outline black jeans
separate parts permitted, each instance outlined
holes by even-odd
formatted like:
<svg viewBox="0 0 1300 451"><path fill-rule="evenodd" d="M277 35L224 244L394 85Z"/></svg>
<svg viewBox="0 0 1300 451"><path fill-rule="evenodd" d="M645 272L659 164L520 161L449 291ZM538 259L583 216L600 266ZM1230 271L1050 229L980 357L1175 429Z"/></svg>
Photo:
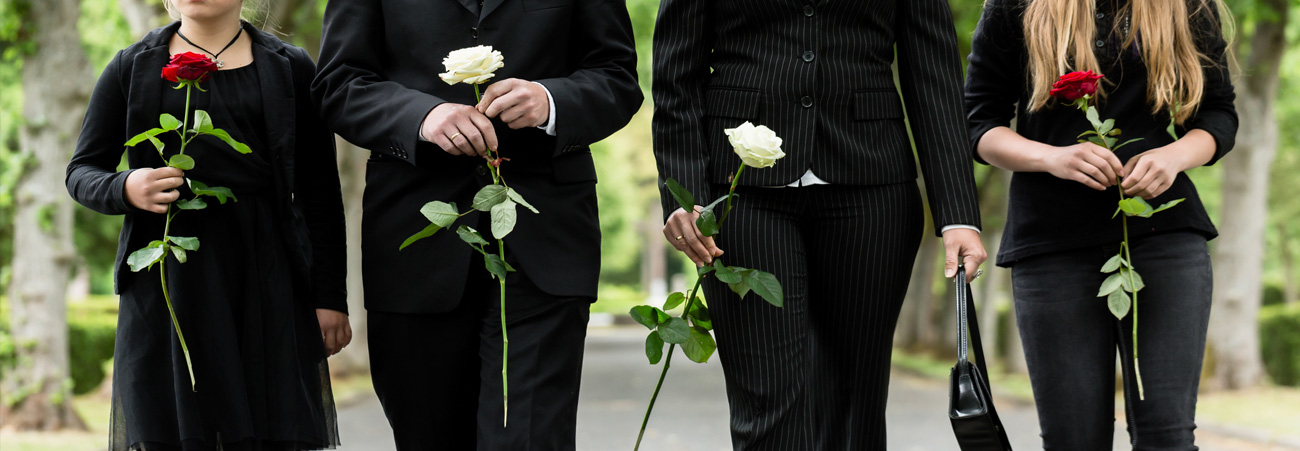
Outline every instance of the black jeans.
<svg viewBox="0 0 1300 451"><path fill-rule="evenodd" d="M1114 420L1114 394L1116 349L1122 364L1126 412L1130 442L1137 450L1194 450L1195 409L1211 305L1212 273L1206 238L1191 232L1170 232L1133 240L1132 263L1147 285L1139 291L1137 305L1139 366L1145 390L1145 400L1139 400L1133 365L1132 311L1120 322L1108 311L1106 299L1096 296L1105 275L1098 270L1118 251L1118 245L1099 246L1035 256L1015 263L1013 270L1015 310L1035 397L1045 450L1112 450Z"/></svg>

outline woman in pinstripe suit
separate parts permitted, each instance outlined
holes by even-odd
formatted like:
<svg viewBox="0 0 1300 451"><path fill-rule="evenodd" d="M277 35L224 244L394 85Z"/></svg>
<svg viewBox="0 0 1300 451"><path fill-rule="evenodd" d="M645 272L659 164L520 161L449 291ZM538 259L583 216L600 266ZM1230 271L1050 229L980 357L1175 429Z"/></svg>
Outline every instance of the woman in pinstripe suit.
<svg viewBox="0 0 1300 451"><path fill-rule="evenodd" d="M772 271L785 285L785 308L775 308L751 295L741 299L716 280L705 284L726 379L734 447L746 450L885 449L885 408L893 333L923 230L922 200L915 180L918 156L937 230L947 247L947 275L953 275L960 261L972 276L986 256L978 234L979 218L967 141L964 134L960 59L948 3L940 0L662 0L654 40L654 147L661 179L674 178L702 200L725 194L729 173L740 164L722 131L747 121L769 126L783 138L786 157L770 169L747 171L738 191L742 197L715 242L700 235L694 224L695 213L678 209L665 191L666 239L700 265L721 257L729 264ZM901 84L894 83L895 45ZM904 122L905 111L915 132L911 137Z"/></svg>

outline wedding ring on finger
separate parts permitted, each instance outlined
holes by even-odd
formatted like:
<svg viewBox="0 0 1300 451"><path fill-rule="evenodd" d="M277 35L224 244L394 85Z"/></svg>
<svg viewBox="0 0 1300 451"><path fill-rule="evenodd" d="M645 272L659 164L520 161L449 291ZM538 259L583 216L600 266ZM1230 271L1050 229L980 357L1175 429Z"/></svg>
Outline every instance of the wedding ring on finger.
<svg viewBox="0 0 1300 451"><path fill-rule="evenodd" d="M456 132L448 138L449 140L450 141L454 143L454 140L462 135L461 134L460 132Z"/></svg>
<svg viewBox="0 0 1300 451"><path fill-rule="evenodd" d="M674 238L674 241L680 241L685 237L682 235L678 235L678 236Z"/></svg>

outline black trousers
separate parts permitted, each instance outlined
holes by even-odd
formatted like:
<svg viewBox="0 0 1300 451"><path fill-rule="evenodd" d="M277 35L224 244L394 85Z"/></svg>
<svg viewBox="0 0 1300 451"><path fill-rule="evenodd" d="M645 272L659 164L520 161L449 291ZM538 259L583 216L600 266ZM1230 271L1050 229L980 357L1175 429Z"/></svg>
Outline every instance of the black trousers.
<svg viewBox="0 0 1300 451"><path fill-rule="evenodd" d="M718 238L723 263L772 272L784 286L785 306L778 309L752 294L740 299L723 284L711 279L704 284L727 384L733 445L736 450L830 450L885 449L885 415L893 334L923 230L922 203L915 182L876 186L823 185L797 188L743 188Z"/></svg>
<svg viewBox="0 0 1300 451"><path fill-rule="evenodd" d="M560 298L541 291L525 274L516 272L507 277L507 331L510 341L508 363L509 387L508 423L505 419L501 371L502 349L499 284L486 273L480 256L472 262L471 276L459 305L452 312L433 314L397 314L368 311L369 345L373 385L393 429L397 450L525 450L542 451L575 449L576 419L583 352L591 298Z"/></svg>
<svg viewBox="0 0 1300 451"><path fill-rule="evenodd" d="M1108 311L1106 299L1095 296L1106 275L1098 271L1118 250L1118 244L1040 255L1016 262L1012 271L1016 314L1037 407L1044 450L1111 450L1114 424L1115 363L1117 350L1122 364L1127 422L1131 443L1135 450L1194 450L1195 408L1211 307L1212 272L1206 239L1197 233L1177 232L1143 237L1133 241L1133 264L1147 286L1138 292L1138 341L1141 372L1146 398L1140 401L1134 376L1131 313L1120 322Z"/></svg>

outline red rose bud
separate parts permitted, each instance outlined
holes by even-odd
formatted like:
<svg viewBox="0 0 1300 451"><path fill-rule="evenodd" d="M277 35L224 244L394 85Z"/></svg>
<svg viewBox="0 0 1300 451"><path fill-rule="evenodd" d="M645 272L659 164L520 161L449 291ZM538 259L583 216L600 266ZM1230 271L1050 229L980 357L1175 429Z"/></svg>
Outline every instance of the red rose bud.
<svg viewBox="0 0 1300 451"><path fill-rule="evenodd" d="M510 161L510 159L508 158L499 158L489 161L489 163L491 166L499 168L502 163L506 161Z"/></svg>
<svg viewBox="0 0 1300 451"><path fill-rule="evenodd" d="M1083 97L1093 95L1097 92L1098 86L1098 81L1105 76L1091 72L1093 71L1077 71L1063 75L1054 85L1049 95L1068 102L1073 102Z"/></svg>
<svg viewBox="0 0 1300 451"><path fill-rule="evenodd" d="M163 68L162 73L163 78L173 82L203 82L210 78L211 73L218 70L218 66L207 56L191 52L186 52L173 55L168 65Z"/></svg>

